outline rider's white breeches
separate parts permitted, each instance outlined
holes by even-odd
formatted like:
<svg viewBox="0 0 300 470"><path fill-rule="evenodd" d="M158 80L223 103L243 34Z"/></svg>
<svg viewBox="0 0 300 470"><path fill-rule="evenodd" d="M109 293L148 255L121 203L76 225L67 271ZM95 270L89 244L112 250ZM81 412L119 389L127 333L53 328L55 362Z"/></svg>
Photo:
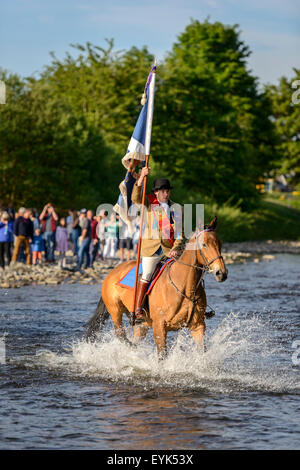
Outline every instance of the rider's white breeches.
<svg viewBox="0 0 300 470"><path fill-rule="evenodd" d="M142 269L143 271L141 280L149 282L156 267L159 262L164 256L163 252L161 255L154 255L150 257L142 257Z"/></svg>

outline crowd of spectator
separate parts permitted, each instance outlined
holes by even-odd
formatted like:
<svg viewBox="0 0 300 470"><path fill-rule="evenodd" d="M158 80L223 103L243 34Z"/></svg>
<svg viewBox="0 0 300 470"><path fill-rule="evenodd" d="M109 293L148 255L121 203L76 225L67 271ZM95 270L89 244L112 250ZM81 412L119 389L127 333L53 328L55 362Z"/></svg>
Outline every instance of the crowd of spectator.
<svg viewBox="0 0 300 470"><path fill-rule="evenodd" d="M70 209L67 216L59 217L52 204L47 203L40 213L37 209L30 209L22 207L16 212L12 206L5 207L0 202L0 271L13 262L23 262L29 265L58 262L61 268L66 268L67 251L73 257L79 270L93 267L94 261L106 261L110 259L117 259L116 255L119 248L119 262L136 257L138 240L138 225L134 233L130 235L127 228L117 214L112 213L109 218L107 212L103 211L96 215L92 210L83 209L79 210ZM122 229L122 237L119 236Z"/></svg>

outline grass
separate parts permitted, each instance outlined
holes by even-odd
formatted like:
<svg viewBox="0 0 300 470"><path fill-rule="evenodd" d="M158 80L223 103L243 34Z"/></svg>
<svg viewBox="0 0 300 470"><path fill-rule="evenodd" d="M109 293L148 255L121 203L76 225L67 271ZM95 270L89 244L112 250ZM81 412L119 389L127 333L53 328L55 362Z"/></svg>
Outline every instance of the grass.
<svg viewBox="0 0 300 470"><path fill-rule="evenodd" d="M206 204L205 208L206 222L215 215L218 215L218 232L221 238L225 242L236 242L260 240L300 240L300 210L288 207L275 200L270 201L269 199L263 198L257 210L251 213L244 213L237 207L233 207L226 205L219 207L215 204Z"/></svg>
<svg viewBox="0 0 300 470"><path fill-rule="evenodd" d="M276 201L271 201L268 199L263 199L260 210L258 210L255 216L255 230L257 239L262 240L262 239L281 240L300 240L300 210L292 208L282 205Z"/></svg>
<svg viewBox="0 0 300 470"><path fill-rule="evenodd" d="M267 194L266 199L268 201L273 202L292 208L300 210L300 195L298 192L292 193L274 193Z"/></svg>
<svg viewBox="0 0 300 470"><path fill-rule="evenodd" d="M208 223L216 214L218 218L217 231L221 239L225 242L235 242L265 240L300 240L300 195L277 193L267 194L263 196L257 209L251 212L244 212L237 206L233 206L228 202L221 205L214 203L207 197L191 192L176 182L174 184L175 188L172 190L171 199L182 204L195 204L200 203L205 204L205 223Z"/></svg>

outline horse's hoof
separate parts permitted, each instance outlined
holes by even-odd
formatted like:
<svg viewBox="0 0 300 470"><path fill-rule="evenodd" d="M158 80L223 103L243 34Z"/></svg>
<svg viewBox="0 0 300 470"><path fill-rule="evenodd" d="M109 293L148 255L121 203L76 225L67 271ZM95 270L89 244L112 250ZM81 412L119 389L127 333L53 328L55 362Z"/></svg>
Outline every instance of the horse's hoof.
<svg viewBox="0 0 300 470"><path fill-rule="evenodd" d="M134 324L137 325L141 325L147 322L147 318L144 316L136 318Z"/></svg>
<svg viewBox="0 0 300 470"><path fill-rule="evenodd" d="M166 360L167 356L167 353L166 352L162 352L158 354L158 361L161 362L165 360Z"/></svg>

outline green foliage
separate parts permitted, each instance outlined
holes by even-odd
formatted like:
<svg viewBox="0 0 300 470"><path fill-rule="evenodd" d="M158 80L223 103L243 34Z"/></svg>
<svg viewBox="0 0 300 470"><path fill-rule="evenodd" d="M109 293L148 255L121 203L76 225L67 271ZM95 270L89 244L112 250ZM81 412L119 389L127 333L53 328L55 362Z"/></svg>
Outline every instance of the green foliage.
<svg viewBox="0 0 300 470"><path fill-rule="evenodd" d="M300 240L300 210L295 210L268 200L262 199L260 202L259 210L248 213L243 212L239 207L233 207L226 204L219 206L215 203L205 206L205 213L207 216L207 221L212 219L213 215L218 215L218 221L217 231L223 242L238 242L254 240Z"/></svg>
<svg viewBox="0 0 300 470"><path fill-rule="evenodd" d="M233 202L242 201L242 208L250 208L257 198L256 184L258 179L267 168L273 153L273 126L269 118L269 104L266 95L258 92L256 79L248 72L246 60L250 53L247 47L240 41L236 26L225 26L220 23L214 23L193 21L179 37L160 72L162 76L159 90L160 95L153 140L154 144L153 149L154 158L159 159L164 169L190 189L200 194L206 194L220 204L231 198Z"/></svg>
<svg viewBox="0 0 300 470"><path fill-rule="evenodd" d="M49 86L42 81L16 81L16 76L6 76L5 81L9 90L8 97L8 104L1 108L0 144L0 156L1 198L5 201L11 201L17 205L40 206L47 201L51 201L60 209L66 208L70 205L84 205L93 204L99 195L99 183L103 170L102 162L108 155L109 150L100 133L96 133L94 129L79 115L74 113L69 103L57 96ZM96 159L95 154L101 158Z"/></svg>
<svg viewBox="0 0 300 470"><path fill-rule="evenodd" d="M300 211L295 209L289 208L283 205L268 201L269 200L263 200L259 211L255 212L255 235L251 235L257 239L262 240L266 239L277 240L300 240Z"/></svg>
<svg viewBox="0 0 300 470"><path fill-rule="evenodd" d="M276 203L291 208L298 209L300 212L300 185L298 185L298 191L292 193L288 192L286 193L282 193L274 192L267 195L266 199L270 202Z"/></svg>
<svg viewBox="0 0 300 470"><path fill-rule="evenodd" d="M277 167L278 171L284 174L290 174L291 183L296 185L300 183L300 114L299 93L295 91L295 104L292 100L294 91L292 84L298 80L298 92L299 90L299 85L300 69L294 69L295 76L289 80L285 77L281 78L278 86L270 85L266 87L266 92L272 104L272 116L274 120L278 136L277 149L277 157L274 161L275 166Z"/></svg>
<svg viewBox="0 0 300 470"><path fill-rule="evenodd" d="M148 72L153 61L153 56L149 54L146 48L139 50L135 48L123 53L113 51L113 41L108 41L108 49L92 46L89 42L85 46L75 45L75 49L80 51L79 56L75 59L68 55L66 59L60 63L52 53L53 63L47 67L41 81L48 83L55 95L61 99L66 100L78 116L82 116L87 123L103 135L105 139L116 151L120 158L126 153L128 142L136 122L140 109L140 98L142 94Z"/></svg>

